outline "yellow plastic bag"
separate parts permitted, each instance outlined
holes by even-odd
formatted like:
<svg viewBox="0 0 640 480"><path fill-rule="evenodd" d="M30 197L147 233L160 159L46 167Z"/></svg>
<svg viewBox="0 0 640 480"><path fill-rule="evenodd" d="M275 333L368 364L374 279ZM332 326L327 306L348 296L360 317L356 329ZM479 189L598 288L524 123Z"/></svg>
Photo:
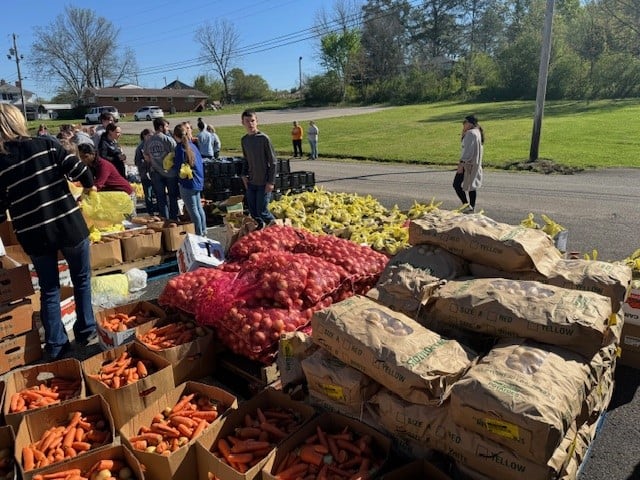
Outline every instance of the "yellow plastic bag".
<svg viewBox="0 0 640 480"><path fill-rule="evenodd" d="M175 153L173 152L169 152L163 159L163 167L165 171L169 170L173 167L174 163Z"/></svg>
<svg viewBox="0 0 640 480"><path fill-rule="evenodd" d="M128 277L124 274L112 274L108 275L102 275L91 278L92 301L94 305L101 306L107 308L126 303L129 297L129 286Z"/></svg>
<svg viewBox="0 0 640 480"><path fill-rule="evenodd" d="M133 211L133 203L131 198L126 192L97 192L93 191L88 195L83 196L81 201L83 215L89 227L94 226L99 227L110 224L122 223L126 216L130 215Z"/></svg>
<svg viewBox="0 0 640 480"><path fill-rule="evenodd" d="M192 179L193 177L192 169L188 163L183 163L180 169L179 173L179 177L182 179Z"/></svg>

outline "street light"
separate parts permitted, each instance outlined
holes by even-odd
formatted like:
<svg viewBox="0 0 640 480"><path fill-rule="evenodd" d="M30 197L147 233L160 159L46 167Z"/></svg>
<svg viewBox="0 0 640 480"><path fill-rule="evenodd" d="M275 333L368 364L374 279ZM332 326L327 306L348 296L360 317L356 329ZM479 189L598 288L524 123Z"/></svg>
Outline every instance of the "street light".
<svg viewBox="0 0 640 480"><path fill-rule="evenodd" d="M303 89L302 88L302 56L300 56L299 59L299 90Z"/></svg>
<svg viewBox="0 0 640 480"><path fill-rule="evenodd" d="M24 96L23 84L20 67L20 61L25 57L18 53L16 38L16 34L14 32L13 37L13 48L9 48L9 54L7 54L7 57L10 61L14 55L15 57L17 70L18 80L20 91L22 106L22 111L26 121L27 119L26 108Z"/></svg>

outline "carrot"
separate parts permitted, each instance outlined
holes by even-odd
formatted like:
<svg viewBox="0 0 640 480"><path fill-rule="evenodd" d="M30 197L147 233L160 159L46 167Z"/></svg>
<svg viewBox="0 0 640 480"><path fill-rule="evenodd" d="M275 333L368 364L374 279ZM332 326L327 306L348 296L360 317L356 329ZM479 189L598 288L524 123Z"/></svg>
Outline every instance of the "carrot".
<svg viewBox="0 0 640 480"><path fill-rule="evenodd" d="M316 431L320 444L328 448L330 448L327 437L325 433L319 425L316 426Z"/></svg>
<svg viewBox="0 0 640 480"><path fill-rule="evenodd" d="M179 424L176 428L182 435L188 437L186 438L191 438L193 434L193 429L190 428L184 424Z"/></svg>
<svg viewBox="0 0 640 480"><path fill-rule="evenodd" d="M181 398L172 409L172 412L176 412L181 410L182 409L194 398L195 395L196 394L192 393L187 395L183 395Z"/></svg>
<svg viewBox="0 0 640 480"><path fill-rule="evenodd" d="M263 422L260 424L260 428L279 439L285 438L288 434L280 429L276 426L268 422Z"/></svg>
<svg viewBox="0 0 640 480"><path fill-rule="evenodd" d="M261 428L251 427L244 427L240 428L236 428L236 435L240 438L245 439L252 438L256 439L262 432Z"/></svg>
<svg viewBox="0 0 640 480"><path fill-rule="evenodd" d="M87 451L91 449L91 444L87 442L81 442L75 441L77 442L73 442L72 447L77 452Z"/></svg>
<svg viewBox="0 0 640 480"><path fill-rule="evenodd" d="M151 430L152 430L166 437L180 437L180 431L177 429L166 424L157 422L151 424Z"/></svg>
<svg viewBox="0 0 640 480"><path fill-rule="evenodd" d="M303 476L306 475L308 468L309 470L309 465L304 463L298 463L282 471L276 475L276 479L281 480L290 480L295 479L299 476Z"/></svg>
<svg viewBox="0 0 640 480"><path fill-rule="evenodd" d="M206 420L202 419L193 431L191 438L194 438L200 435L209 424Z"/></svg>
<svg viewBox="0 0 640 480"><path fill-rule="evenodd" d="M25 446L22 450L23 466L25 471L31 470L35 468L34 450L30 446Z"/></svg>
<svg viewBox="0 0 640 480"><path fill-rule="evenodd" d="M162 439L162 435L155 433L145 433L129 438L129 442L133 444L135 442L142 440L146 441L149 445L157 445Z"/></svg>
<svg viewBox="0 0 640 480"><path fill-rule="evenodd" d="M205 419L206 420L210 422L214 421L218 418L219 414L217 410L210 410L202 411L204 410L200 410L198 411L194 411L194 412L190 414L191 418ZM252 427L247 427L250 428Z"/></svg>
<svg viewBox="0 0 640 480"><path fill-rule="evenodd" d="M247 440L238 443L234 445L231 449L231 453L243 453L252 452L256 450L259 450L271 447L271 444L268 442L264 442L251 440Z"/></svg>
<svg viewBox="0 0 640 480"><path fill-rule="evenodd" d="M230 453L227 458L228 461L236 463L243 463L245 464L251 462L253 459L253 454L251 453Z"/></svg>
<svg viewBox="0 0 640 480"><path fill-rule="evenodd" d="M337 446L343 449L353 453L357 455L359 455L362 453L358 446L346 440L344 440L340 438L339 437L336 441Z"/></svg>
<svg viewBox="0 0 640 480"><path fill-rule="evenodd" d="M67 431L64 435L63 442L63 446L67 447L71 447L72 443L73 443L76 431L76 427L73 427Z"/></svg>
<svg viewBox="0 0 640 480"><path fill-rule="evenodd" d="M235 462L234 462L228 458L231 454L231 448L228 443L225 439L220 439L217 444L218 448L218 449L223 456L224 458L230 465L231 466L235 468L236 466Z"/></svg>
<svg viewBox="0 0 640 480"><path fill-rule="evenodd" d="M300 447L298 454L299 457L303 462L317 466L320 466L324 461L324 455L318 453L312 445L304 445Z"/></svg>
<svg viewBox="0 0 640 480"><path fill-rule="evenodd" d="M66 470L42 475L43 478L49 480L60 479L64 479L68 476L81 475L81 471L78 467Z"/></svg>
<svg viewBox="0 0 640 480"><path fill-rule="evenodd" d="M141 378L146 377L148 374L147 368L146 367L142 361L138 361L136 365L137 370L140 377Z"/></svg>

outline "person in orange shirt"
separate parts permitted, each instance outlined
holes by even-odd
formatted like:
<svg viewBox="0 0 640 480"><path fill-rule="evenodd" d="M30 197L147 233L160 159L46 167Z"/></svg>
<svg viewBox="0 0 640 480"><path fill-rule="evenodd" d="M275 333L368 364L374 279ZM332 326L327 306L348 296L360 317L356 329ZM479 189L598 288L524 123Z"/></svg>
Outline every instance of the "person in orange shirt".
<svg viewBox="0 0 640 480"><path fill-rule="evenodd" d="M293 128L291 134L292 135L293 153L294 158L297 157L301 158L303 154L302 152L302 148L303 128L299 125L297 121L293 121Z"/></svg>

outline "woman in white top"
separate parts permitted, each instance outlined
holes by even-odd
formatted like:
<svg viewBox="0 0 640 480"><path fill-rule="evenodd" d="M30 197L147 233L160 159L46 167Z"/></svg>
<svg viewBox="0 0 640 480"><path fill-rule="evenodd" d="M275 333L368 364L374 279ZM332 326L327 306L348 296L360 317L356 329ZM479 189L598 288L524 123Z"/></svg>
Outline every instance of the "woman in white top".
<svg viewBox="0 0 640 480"><path fill-rule="evenodd" d="M314 121L309 121L309 127L307 131L308 140L310 145L310 159L314 160L318 158L318 153L317 146L319 130Z"/></svg>
<svg viewBox="0 0 640 480"><path fill-rule="evenodd" d="M483 153L484 133L475 116L469 115L463 120L462 143L462 151L460 160L453 183L453 187L461 201L468 206L465 212L469 213L473 213L475 209L477 195L476 192L482 185L483 172L482 165ZM470 192L468 201L466 192Z"/></svg>

